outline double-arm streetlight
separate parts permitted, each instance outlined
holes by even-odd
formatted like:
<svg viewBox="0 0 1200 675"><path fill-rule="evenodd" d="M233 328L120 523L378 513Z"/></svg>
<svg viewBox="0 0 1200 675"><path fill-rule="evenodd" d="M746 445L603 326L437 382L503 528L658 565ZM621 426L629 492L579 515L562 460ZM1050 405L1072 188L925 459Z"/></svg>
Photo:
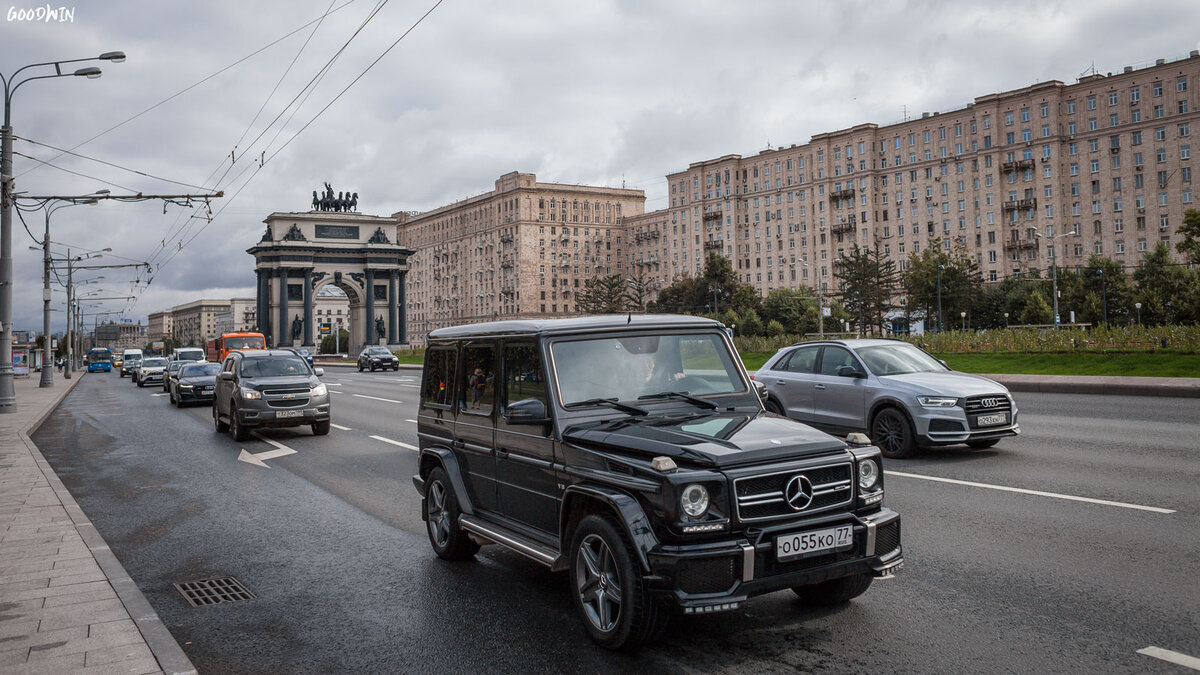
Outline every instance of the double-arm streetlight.
<svg viewBox="0 0 1200 675"><path fill-rule="evenodd" d="M937 271L937 332L941 333L943 328L942 313L942 273L944 269L944 264L937 264Z"/></svg>
<svg viewBox="0 0 1200 675"><path fill-rule="evenodd" d="M43 211L45 224L42 250L44 266L43 283L43 334L48 341L51 329L50 306L51 299L50 278L51 267L50 238L50 218L53 213L63 208L81 205L95 205L99 201L94 197L110 192L106 189L97 191L91 195L86 195L78 198L64 199L56 203L46 200L38 206L29 208L29 210L37 209ZM39 387L45 388L53 386L53 380L52 369L42 368ZM17 203L18 210L23 208Z"/></svg>
<svg viewBox="0 0 1200 675"><path fill-rule="evenodd" d="M11 210L13 189L11 103L13 95L22 84L35 80L72 76L79 76L94 79L101 76L100 68L93 66L64 71L64 65L92 61L107 61L117 63L125 61L125 53L112 50L94 57L31 64L20 68L7 77L0 75L4 97L3 101L4 111L3 125L0 129L0 413L12 413L16 411L16 400L13 378L12 347L13 287L12 214ZM28 69L53 68L52 74L30 75L21 79L21 74Z"/></svg>
<svg viewBox="0 0 1200 675"><path fill-rule="evenodd" d="M1078 236L1077 232L1066 232L1055 235L1044 235L1035 228L1034 231L1035 236L1039 238L1046 238L1049 242L1049 250L1052 263L1052 284L1053 306L1054 321L1056 326L1060 325L1060 319L1059 304L1057 286L1057 254L1054 244L1054 240L1061 237L1070 236Z"/></svg>
<svg viewBox="0 0 1200 675"><path fill-rule="evenodd" d="M819 324L819 336L823 339L824 332L823 327L824 311L821 291L820 280L814 272L814 286L816 293ZM798 263L804 267L809 268L807 261L803 258L791 264L793 266Z"/></svg>

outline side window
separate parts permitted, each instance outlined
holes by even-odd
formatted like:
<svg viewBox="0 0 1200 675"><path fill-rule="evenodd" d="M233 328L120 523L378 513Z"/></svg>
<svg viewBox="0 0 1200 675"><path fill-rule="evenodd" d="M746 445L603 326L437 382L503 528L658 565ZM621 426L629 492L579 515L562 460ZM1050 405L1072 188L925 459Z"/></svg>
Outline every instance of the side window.
<svg viewBox="0 0 1200 675"><path fill-rule="evenodd" d="M235 359L231 357L226 359L222 368L223 371L235 372Z"/></svg>
<svg viewBox="0 0 1200 675"><path fill-rule="evenodd" d="M793 351L789 360L787 361L785 369L789 372L803 374L809 374L813 373L819 347L805 347Z"/></svg>
<svg viewBox="0 0 1200 675"><path fill-rule="evenodd" d="M428 404L448 406L451 402L452 384L458 355L453 347L435 347L428 350L426 354L422 395L424 402Z"/></svg>
<svg viewBox="0 0 1200 675"><path fill-rule="evenodd" d="M504 403L506 407L515 402L531 398L539 400L548 408L549 404L546 390L545 375L542 366L540 353L534 344L506 344L504 350L505 376L506 382Z"/></svg>
<svg viewBox="0 0 1200 675"><path fill-rule="evenodd" d="M849 351L841 347L826 346L821 361L820 375L837 376L837 371L839 367L846 365L858 368L857 363Z"/></svg>
<svg viewBox="0 0 1200 675"><path fill-rule="evenodd" d="M459 401L460 409L466 412L486 415L491 413L495 396L495 348L491 345L472 345L463 349L463 379Z"/></svg>

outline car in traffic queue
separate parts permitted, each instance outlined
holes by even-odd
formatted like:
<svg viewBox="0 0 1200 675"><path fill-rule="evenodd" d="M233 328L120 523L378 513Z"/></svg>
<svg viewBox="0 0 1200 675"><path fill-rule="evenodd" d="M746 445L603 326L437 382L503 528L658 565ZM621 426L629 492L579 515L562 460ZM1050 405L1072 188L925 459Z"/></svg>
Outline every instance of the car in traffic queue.
<svg viewBox="0 0 1200 675"><path fill-rule="evenodd" d="M169 397L170 402L177 407L181 407L195 403L209 403L213 402L216 381L221 369L221 364L204 361L184 363L175 376L170 380Z"/></svg>
<svg viewBox="0 0 1200 675"><path fill-rule="evenodd" d="M112 368L119 371L123 364L123 356L120 354L114 354L111 362L112 364Z"/></svg>
<svg viewBox="0 0 1200 675"><path fill-rule="evenodd" d="M1016 402L1004 386L981 376L953 371L943 362L910 343L895 339L847 339L804 342L780 350L755 373L755 380L765 385L768 391L767 410L839 435L858 432L867 434L887 458L911 457L919 448L963 444L976 449L992 447L1003 438L1020 434Z"/></svg>
<svg viewBox="0 0 1200 675"><path fill-rule="evenodd" d="M499 321L439 329L428 334L418 413L419 464L415 482L432 551L445 560L470 559L482 545L497 544L557 571L567 572L572 601L591 639L607 649L631 649L660 637L672 613L707 614L735 609L754 596L789 588L810 605L842 604L866 591L875 578L890 577L903 563L899 514L885 507L881 452L860 435L846 441L763 409L764 391L750 381L722 323L694 317L646 315Z"/></svg>
<svg viewBox="0 0 1200 675"><path fill-rule="evenodd" d="M385 347L377 346L371 346L362 350L358 356L357 361L357 368L360 373L366 370L374 371L378 369L390 369L397 372L399 368L399 361L397 357Z"/></svg>
<svg viewBox="0 0 1200 675"><path fill-rule="evenodd" d="M142 350L138 349L125 349L122 353L119 371L119 377L122 378L128 375L132 378L134 372L140 364L143 358Z"/></svg>
<svg viewBox="0 0 1200 675"><path fill-rule="evenodd" d="M190 360L186 361L174 358L169 360L163 374L162 383L164 393L170 391L170 384L172 380L183 366L187 364L197 362Z"/></svg>
<svg viewBox="0 0 1200 675"><path fill-rule="evenodd" d="M137 368L134 372L133 381L140 387L144 387L148 384L156 382L161 383L164 376L164 372L167 365L168 361L165 357L152 357L143 359Z"/></svg>
<svg viewBox="0 0 1200 675"><path fill-rule="evenodd" d="M289 349L230 351L222 365L216 381L212 411L215 429L219 432L228 430L237 441L247 440L251 431L258 428L275 428L309 425L315 435L327 435L331 427L331 400L326 386L318 378L324 374L323 368L313 368L293 350Z"/></svg>

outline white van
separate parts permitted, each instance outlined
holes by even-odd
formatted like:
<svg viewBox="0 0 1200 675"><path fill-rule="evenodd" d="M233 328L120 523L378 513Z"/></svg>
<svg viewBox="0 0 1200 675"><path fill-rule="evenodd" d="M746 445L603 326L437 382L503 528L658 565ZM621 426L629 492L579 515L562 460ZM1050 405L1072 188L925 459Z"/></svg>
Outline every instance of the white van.
<svg viewBox="0 0 1200 675"><path fill-rule="evenodd" d="M172 351L171 360L192 361L204 361L206 357L204 349L195 347L180 347Z"/></svg>
<svg viewBox="0 0 1200 675"><path fill-rule="evenodd" d="M142 350L138 349L125 349L122 353L122 365L118 376L123 378L128 374L130 374L139 367L143 358Z"/></svg>

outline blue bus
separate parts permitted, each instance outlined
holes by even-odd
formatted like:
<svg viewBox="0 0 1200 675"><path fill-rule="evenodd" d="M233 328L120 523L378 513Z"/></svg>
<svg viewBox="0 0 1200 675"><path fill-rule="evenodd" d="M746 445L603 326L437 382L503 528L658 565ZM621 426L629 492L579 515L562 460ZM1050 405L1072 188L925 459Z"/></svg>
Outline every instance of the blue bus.
<svg viewBox="0 0 1200 675"><path fill-rule="evenodd" d="M87 372L111 372L112 368L112 353L111 349L102 347L96 347L90 349L87 355Z"/></svg>

